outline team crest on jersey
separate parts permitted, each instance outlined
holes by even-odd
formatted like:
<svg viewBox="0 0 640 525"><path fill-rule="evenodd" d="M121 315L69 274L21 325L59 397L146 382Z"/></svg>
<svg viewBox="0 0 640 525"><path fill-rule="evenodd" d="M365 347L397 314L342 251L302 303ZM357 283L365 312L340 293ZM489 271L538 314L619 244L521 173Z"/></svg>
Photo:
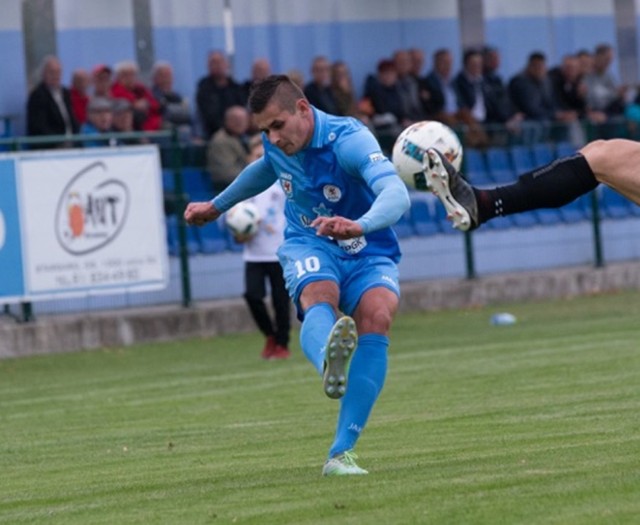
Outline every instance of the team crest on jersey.
<svg viewBox="0 0 640 525"><path fill-rule="evenodd" d="M330 202L337 202L341 199L342 195L341 189L336 186L328 184L323 187L323 194L326 199Z"/></svg>
<svg viewBox="0 0 640 525"><path fill-rule="evenodd" d="M291 198L292 196L293 191L292 184L291 180L281 179L280 182L283 190L287 197L287 198Z"/></svg>

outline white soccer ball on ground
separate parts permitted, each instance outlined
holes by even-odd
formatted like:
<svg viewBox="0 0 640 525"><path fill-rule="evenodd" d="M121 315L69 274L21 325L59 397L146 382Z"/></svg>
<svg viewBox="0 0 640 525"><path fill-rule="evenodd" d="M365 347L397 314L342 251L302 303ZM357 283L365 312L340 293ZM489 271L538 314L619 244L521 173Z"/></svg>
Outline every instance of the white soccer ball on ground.
<svg viewBox="0 0 640 525"><path fill-rule="evenodd" d="M425 190L422 173L423 159L427 149L432 148L437 150L459 171L461 167L463 152L463 147L457 135L452 129L438 121L422 121L413 124L405 129L398 137L392 151L392 161L400 176L410 188Z"/></svg>
<svg viewBox="0 0 640 525"><path fill-rule="evenodd" d="M260 213L256 205L250 202L240 202L226 212L225 219L226 228L236 237L246 239L253 237L258 231L260 219Z"/></svg>

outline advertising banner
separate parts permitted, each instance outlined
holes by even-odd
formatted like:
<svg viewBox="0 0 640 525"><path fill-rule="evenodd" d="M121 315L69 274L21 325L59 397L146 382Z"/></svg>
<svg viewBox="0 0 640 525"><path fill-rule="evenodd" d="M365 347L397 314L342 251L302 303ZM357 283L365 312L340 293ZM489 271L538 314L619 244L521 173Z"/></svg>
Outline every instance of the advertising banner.
<svg viewBox="0 0 640 525"><path fill-rule="evenodd" d="M162 195L160 162L157 148L153 146L115 148L99 148L17 154L6 160L6 168L0 161L0 212L4 217L5 243L0 245L0 265L13 267L10 279L0 272L0 301L32 299L165 288L168 281L168 261Z"/></svg>
<svg viewBox="0 0 640 525"><path fill-rule="evenodd" d="M17 183L15 171L15 160L6 157L0 158L0 297L8 302L19 300L25 293L24 286L20 226L18 208Z"/></svg>

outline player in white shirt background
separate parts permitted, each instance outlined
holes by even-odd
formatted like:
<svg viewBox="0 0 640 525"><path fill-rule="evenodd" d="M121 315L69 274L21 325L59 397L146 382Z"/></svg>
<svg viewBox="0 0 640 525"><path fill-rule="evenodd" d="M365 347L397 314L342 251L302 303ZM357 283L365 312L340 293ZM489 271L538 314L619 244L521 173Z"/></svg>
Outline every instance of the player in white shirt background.
<svg viewBox="0 0 640 525"><path fill-rule="evenodd" d="M244 297L256 324L267 340L260 356L265 359L286 359L291 355L288 347L291 325L290 317L291 303L286 287L282 269L276 251L283 241L286 222L284 211L286 197L278 181L265 191L249 199L259 210L261 219L257 233L244 243L243 256L245 264L245 290ZM264 155L264 150L261 137L257 136L250 140L249 163ZM267 291L267 282L269 287L273 312L272 316L265 302Z"/></svg>

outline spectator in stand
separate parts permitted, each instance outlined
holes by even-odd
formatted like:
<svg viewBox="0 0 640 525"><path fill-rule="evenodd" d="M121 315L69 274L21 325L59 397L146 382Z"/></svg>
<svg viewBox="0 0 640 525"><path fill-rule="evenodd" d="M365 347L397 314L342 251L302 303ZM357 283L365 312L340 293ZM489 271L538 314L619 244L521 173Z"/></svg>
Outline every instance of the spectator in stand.
<svg viewBox="0 0 640 525"><path fill-rule="evenodd" d="M87 121L87 108L89 101L89 97L88 93L91 81L89 73L83 69L78 69L73 72L71 82L70 97L73 115L80 126Z"/></svg>
<svg viewBox="0 0 640 525"><path fill-rule="evenodd" d="M221 51L211 51L208 57L208 74L199 80L197 86L196 99L198 114L202 128L203 139L208 140L223 126L225 111L232 106L245 104L245 97L243 88L229 75L229 66L226 56Z"/></svg>
<svg viewBox="0 0 640 525"><path fill-rule="evenodd" d="M498 49L490 46L485 46L482 51L483 61L483 72L484 80L486 85L495 86L502 88L504 88L504 82L498 71L501 63L501 57Z"/></svg>
<svg viewBox="0 0 640 525"><path fill-rule="evenodd" d="M138 78L139 72L138 66L134 62L126 61L116 65L115 70L115 81L111 88L111 98L127 99L132 104L134 120L133 124L135 131L156 131L160 129L162 125L162 117L160 111L160 104L154 97L151 92Z"/></svg>
<svg viewBox="0 0 640 525"><path fill-rule="evenodd" d="M484 85L487 93L487 97L491 102L488 108L487 117L485 124L490 127L505 126L507 130L513 131L518 129L519 124L525 116L523 114L515 111L506 86L502 78L498 72L500 68L500 52L494 47L485 47L482 52L482 73L484 77Z"/></svg>
<svg viewBox="0 0 640 525"><path fill-rule="evenodd" d="M464 136L466 143L475 147L486 147L490 142L482 124L487 121L488 107L490 101L483 77L483 57L481 51L477 49L470 49L464 52L462 70L457 74L452 83L457 95L458 105L458 112L460 119L466 123L467 127L464 131Z"/></svg>
<svg viewBox="0 0 640 525"><path fill-rule="evenodd" d="M331 66L331 86L332 96L336 105L337 114L343 116L351 116L356 117L358 112L357 107L357 100L353 86L350 72L346 63L342 61L336 61Z"/></svg>
<svg viewBox="0 0 640 525"><path fill-rule="evenodd" d="M112 70L109 66L104 64L96 65L92 71L93 97L111 98Z"/></svg>
<svg viewBox="0 0 640 525"><path fill-rule="evenodd" d="M529 55L525 68L519 73L513 76L509 83L509 94L514 105L524 116L523 130L527 131L526 142L534 142L546 139L551 125L556 119L556 106L552 94L548 75L545 55L540 52L534 52Z"/></svg>
<svg viewBox="0 0 640 525"><path fill-rule="evenodd" d="M431 118L442 122L454 128L458 123L457 113L458 105L456 93L452 85L452 71L453 59L451 53L448 49L441 48L435 51L433 55L433 68L425 78L423 89L430 94L428 97L422 97L425 104L425 113Z"/></svg>
<svg viewBox="0 0 640 525"><path fill-rule="evenodd" d="M418 80L412 75L412 64L411 57L408 51L404 50L397 50L393 56L393 60L398 78L397 82L403 106L403 112L407 121L414 122L424 120L425 116L423 105L420 96L420 88Z"/></svg>
<svg viewBox="0 0 640 525"><path fill-rule="evenodd" d="M62 76L62 65L56 56L46 56L40 68L40 81L29 95L27 103L27 135L32 136L65 135L71 135L78 132L78 124L73 114L69 89L63 86L61 82ZM72 143L45 143L32 146L38 148L70 147Z"/></svg>
<svg viewBox="0 0 640 525"><path fill-rule="evenodd" d="M424 80L424 89L430 96L422 98L426 103L426 113L432 119L440 121L456 130L464 125L464 135L463 140L465 144L471 147L479 147L485 145L487 140L486 134L482 131L477 122L471 115L470 111L465 108L460 108L457 94L452 75L453 59L451 53L448 49L442 48L435 51L433 58L433 69Z"/></svg>
<svg viewBox="0 0 640 525"><path fill-rule="evenodd" d="M285 74L302 90L303 90L305 84L304 75L300 70L296 69L291 69Z"/></svg>
<svg viewBox="0 0 640 525"><path fill-rule="evenodd" d="M176 127L184 130L186 134L190 134L192 123L192 118L188 100L173 89L174 80L173 69L170 63L162 61L156 62L152 69L151 78L152 81L151 92L153 96L159 103L163 127L171 128Z"/></svg>
<svg viewBox="0 0 640 525"><path fill-rule="evenodd" d="M583 82L585 77L593 72L593 54L585 49L581 49L576 53L576 57L579 62L580 76Z"/></svg>
<svg viewBox="0 0 640 525"><path fill-rule="evenodd" d="M215 191L220 191L228 186L248 163L248 143L249 115L247 109L243 106L232 106L226 110L223 127L216 132L209 142L207 153L209 170Z"/></svg>
<svg viewBox="0 0 640 525"><path fill-rule="evenodd" d="M88 105L88 120L80 127L80 134L85 135L99 135L113 131L113 109L111 100L103 97L92 97ZM94 140L82 142L85 147L92 147L102 146L113 144L104 140Z"/></svg>
<svg viewBox="0 0 640 525"><path fill-rule="evenodd" d="M338 109L331 87L331 67L329 62L325 56L317 56L312 63L311 72L312 80L304 86L304 94L312 105L323 111L334 115L338 115Z"/></svg>
<svg viewBox="0 0 640 525"><path fill-rule="evenodd" d="M586 144L586 137L579 121L588 117L598 119L600 114L596 112L587 112L586 99L586 87L581 79L580 64L578 58L574 55L565 55L560 65L551 69L548 74L552 94L556 107L556 120L568 124L571 135L570 140L578 146Z"/></svg>
<svg viewBox="0 0 640 525"><path fill-rule="evenodd" d="M257 234L245 242L243 252L245 268L245 290L244 297L255 323L266 339L261 357L269 360L286 359L291 355L288 346L290 336L291 314L291 303L286 287L282 268L277 255L277 250L284 240L284 232L286 221L284 212L286 197L280 183L276 182L265 191L249 199L258 208L261 218ZM263 156L264 150L261 135L250 138L248 162L252 162ZM268 312L265 302L267 280L269 285L274 318Z"/></svg>
<svg viewBox="0 0 640 525"><path fill-rule="evenodd" d="M424 52L418 48L410 48L408 51L410 58L411 64L410 69L410 73L416 80L420 81L422 79L425 60Z"/></svg>
<svg viewBox="0 0 640 525"><path fill-rule="evenodd" d="M587 107L591 110L599 111L605 113L608 118L621 116L624 110L626 87L618 84L609 70L611 64L613 60L613 48L608 44L601 44L597 46L593 55L593 65L592 72L586 75L584 79L586 87L586 97Z"/></svg>
<svg viewBox="0 0 640 525"><path fill-rule="evenodd" d="M347 64L342 61L335 61L331 67L331 87L337 106L339 115L344 116L350 116L358 119L368 126L370 126L369 112L362 110L361 104L356 95L352 80L351 73Z"/></svg>
<svg viewBox="0 0 640 525"><path fill-rule="evenodd" d="M112 99L112 111L113 115L112 120L112 131L120 133L131 133L135 131L134 126L134 112L132 104L126 99L122 98ZM122 139L118 139L116 144L128 145L146 143L148 143L148 140L144 138L126 138Z"/></svg>
<svg viewBox="0 0 640 525"><path fill-rule="evenodd" d="M640 92L637 92L636 96L625 106L625 115L630 135L630 138L637 141L640 140L639 132L640 128Z"/></svg>
<svg viewBox="0 0 640 525"><path fill-rule="evenodd" d="M578 58L574 55L565 55L562 59L561 64L549 70L548 74L551 86L552 94L559 110L575 112L581 118L586 116L586 87L581 80L580 64Z"/></svg>
<svg viewBox="0 0 640 525"><path fill-rule="evenodd" d="M262 80L271 74L271 66L269 62L266 58L259 58L253 62L251 70L251 77L244 82L242 86L244 100L243 105L246 106L248 100L251 87L254 83ZM255 127L250 118L249 134L253 135L260 131Z"/></svg>
<svg viewBox="0 0 640 525"><path fill-rule="evenodd" d="M271 66L269 61L265 58L259 58L254 61L252 65L251 72L251 77L244 82L243 86L245 101L249 99L248 98L251 86L255 82L257 82L262 80L271 74Z"/></svg>
<svg viewBox="0 0 640 525"><path fill-rule="evenodd" d="M377 75L373 78L368 79L365 96L371 103L372 109L371 122L384 150L388 150L397 136L410 122L405 115L398 83L396 67L393 61L388 59L382 59L377 66Z"/></svg>

